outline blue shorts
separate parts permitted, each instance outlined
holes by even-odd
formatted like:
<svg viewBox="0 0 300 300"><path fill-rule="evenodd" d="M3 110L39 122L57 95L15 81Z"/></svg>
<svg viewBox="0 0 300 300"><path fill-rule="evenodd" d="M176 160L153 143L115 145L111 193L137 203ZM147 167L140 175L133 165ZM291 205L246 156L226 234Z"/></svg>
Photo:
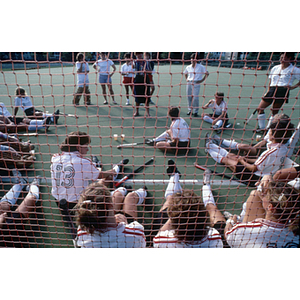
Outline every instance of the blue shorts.
<svg viewBox="0 0 300 300"><path fill-rule="evenodd" d="M105 84L112 83L111 77L108 75L104 74L100 74L99 77L99 83Z"/></svg>

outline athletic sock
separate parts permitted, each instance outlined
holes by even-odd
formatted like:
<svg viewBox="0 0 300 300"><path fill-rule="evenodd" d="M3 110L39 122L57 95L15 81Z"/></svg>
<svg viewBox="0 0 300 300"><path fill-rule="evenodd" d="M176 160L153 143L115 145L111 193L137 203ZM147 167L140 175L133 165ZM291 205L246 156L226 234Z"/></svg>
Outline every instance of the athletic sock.
<svg viewBox="0 0 300 300"><path fill-rule="evenodd" d="M113 176L113 180L117 180L115 179L117 178L120 171L120 169L119 165L115 165L113 168L113 170L117 173Z"/></svg>
<svg viewBox="0 0 300 300"><path fill-rule="evenodd" d="M227 156L228 153L229 152L224 149L214 144L210 143L209 142L207 149L207 150L210 155L216 162L221 163L222 159Z"/></svg>
<svg viewBox="0 0 300 300"><path fill-rule="evenodd" d="M269 128L274 118L274 116L272 115L269 120L266 128L267 130Z"/></svg>
<svg viewBox="0 0 300 300"><path fill-rule="evenodd" d="M177 173L173 174L175 175L170 176L169 182L167 187L165 191L165 199L169 196L174 194L178 192L182 192L181 184L179 182L180 175Z"/></svg>
<svg viewBox="0 0 300 300"><path fill-rule="evenodd" d="M120 187L118 188L111 193L112 196L115 192L119 191L117 192L119 192L125 197L127 193L127 189L124 187Z"/></svg>
<svg viewBox="0 0 300 300"><path fill-rule="evenodd" d="M238 143L232 140L223 139L222 142L222 146L232 149L238 150Z"/></svg>
<svg viewBox="0 0 300 300"><path fill-rule="evenodd" d="M135 191L134 192L138 195L139 199L138 203L137 203L138 205L143 203L147 195L147 191L145 189L141 188Z"/></svg>
<svg viewBox="0 0 300 300"><path fill-rule="evenodd" d="M31 184L29 188L29 192L28 195L33 195L36 199L37 202L39 198L39 187L37 185L33 184Z"/></svg>
<svg viewBox="0 0 300 300"><path fill-rule="evenodd" d="M16 184L4 195L0 201L1 202L7 201L8 202L12 205L15 205L21 192L23 188L23 184L21 182L20 184Z"/></svg>
<svg viewBox="0 0 300 300"><path fill-rule="evenodd" d="M208 184L204 185L203 184L202 191L202 199L205 206L206 207L208 203L210 203L216 205L211 189L211 186Z"/></svg>
<svg viewBox="0 0 300 300"><path fill-rule="evenodd" d="M218 120L215 125L218 127L221 127L223 123L223 121L222 120Z"/></svg>
<svg viewBox="0 0 300 300"><path fill-rule="evenodd" d="M266 117L264 113L263 114L259 114L258 117L258 124L260 129L265 129L265 123Z"/></svg>
<svg viewBox="0 0 300 300"><path fill-rule="evenodd" d="M205 115L203 118L204 121L209 123L212 124L213 120L211 117Z"/></svg>

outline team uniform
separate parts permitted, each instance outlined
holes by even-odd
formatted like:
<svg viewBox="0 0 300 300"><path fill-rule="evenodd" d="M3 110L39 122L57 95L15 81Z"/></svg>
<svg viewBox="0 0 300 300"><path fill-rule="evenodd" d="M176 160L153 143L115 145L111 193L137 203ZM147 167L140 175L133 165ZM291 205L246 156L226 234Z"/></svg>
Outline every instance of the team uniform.
<svg viewBox="0 0 300 300"><path fill-rule="evenodd" d="M26 97L17 97L14 99L15 103L15 107L19 107L23 110L27 117L28 116L32 116L34 115L36 111L41 112L43 112L42 111L35 109L29 96L24 96Z"/></svg>
<svg viewBox="0 0 300 300"><path fill-rule="evenodd" d="M174 138L179 139L178 147L187 147L189 143L190 139L190 129L187 123L184 119L181 117L171 122L170 129L171 130ZM170 144L172 147L172 142L170 140ZM173 146L176 146L175 143Z"/></svg>
<svg viewBox="0 0 300 300"><path fill-rule="evenodd" d="M105 84L112 83L111 77L109 76L110 72L110 68L114 65L113 61L109 59L104 60L100 59L94 64L97 66L99 74L99 83Z"/></svg>
<svg viewBox="0 0 300 300"><path fill-rule="evenodd" d="M271 79L269 92L262 99L267 102L273 102L274 99L276 103L281 103L285 102L288 103L289 93L289 88L293 83L296 80L300 81L300 69L291 64L290 64L288 68L282 69L281 64L276 66L271 69L269 77Z"/></svg>
<svg viewBox="0 0 300 300"><path fill-rule="evenodd" d="M144 231L144 227L136 221L127 224L123 222L119 223L116 228L109 228L106 232L102 233L96 231L92 234L85 231L78 227L76 241L75 239L76 247L87 248L146 248L146 243Z"/></svg>
<svg viewBox="0 0 300 300"><path fill-rule="evenodd" d="M212 118L217 118L220 116L225 112L225 122L224 126L226 126L228 123L228 113L227 115L228 108L227 103L224 101L221 102L220 105L217 104L215 99L211 99L213 100L207 107L212 109L213 113L208 115ZM223 119L222 122L221 120L222 124L219 126L217 127L221 127L223 123ZM204 120L205 122L205 117Z"/></svg>
<svg viewBox="0 0 300 300"><path fill-rule="evenodd" d="M90 96L89 83L89 79L88 72L90 71L89 66L87 62L81 63L83 62L76 62L76 66L77 72L80 68L82 63L82 73L77 73L77 87L75 99L75 104L79 104L80 99L82 94L85 93L86 95L86 104L90 104Z"/></svg>
<svg viewBox="0 0 300 300"><path fill-rule="evenodd" d="M131 64L127 65L127 63L124 63L121 67L121 73L126 73L126 75L123 75L123 84L126 85L133 86L134 76L134 74L132 73L130 73L134 71Z"/></svg>
<svg viewBox="0 0 300 300"><path fill-rule="evenodd" d="M297 248L299 245L299 236L295 236L289 229L282 224L274 222L269 220L261 219L257 219L253 221L246 223L241 223L234 226L231 230L227 231L225 235L228 243L230 247L235 248Z"/></svg>
<svg viewBox="0 0 300 300"><path fill-rule="evenodd" d="M76 152L63 152L60 154L56 154L52 156L51 163L52 194L52 196L58 201L62 200L60 199L65 199L69 202L75 202L79 200L80 194L87 187L91 181L97 180L100 172L90 159L82 156L79 152L75 151Z"/></svg>
<svg viewBox="0 0 300 300"><path fill-rule="evenodd" d="M196 64L195 68L193 68L192 64L188 66L187 66L183 73L188 75L187 80L187 85L186 92L188 99L188 110L189 112L194 111L194 113L198 113L199 109L199 101L200 85L199 81L201 81L206 73L208 73L205 67L201 64Z"/></svg>
<svg viewBox="0 0 300 300"><path fill-rule="evenodd" d="M175 235L175 231L173 230L160 231L153 239L153 242L154 248L223 248L223 244L221 236L217 230L213 228L209 228L208 234L203 239L199 241L195 241L187 243L187 242L178 241L178 240Z"/></svg>

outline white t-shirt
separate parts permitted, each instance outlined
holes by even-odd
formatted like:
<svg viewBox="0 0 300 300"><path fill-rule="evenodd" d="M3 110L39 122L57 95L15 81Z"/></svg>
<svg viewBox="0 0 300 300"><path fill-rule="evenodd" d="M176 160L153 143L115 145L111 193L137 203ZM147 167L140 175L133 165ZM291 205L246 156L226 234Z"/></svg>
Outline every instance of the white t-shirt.
<svg viewBox="0 0 300 300"><path fill-rule="evenodd" d="M76 246L84 248L146 248L146 243L144 231L144 227L136 221L129 224L125 224L124 222L119 223L116 228L112 228L103 233L95 231L92 235L78 227L76 241Z"/></svg>
<svg viewBox="0 0 300 300"><path fill-rule="evenodd" d="M287 68L283 69L282 70L281 65L278 65L272 68L269 77L271 80L270 86L290 86L293 84L294 80L296 80L300 81L300 69L291 64Z"/></svg>
<svg viewBox="0 0 300 300"><path fill-rule="evenodd" d="M126 77L134 77L134 74L133 73L129 73L128 72L132 72L135 70L133 69L131 64L127 65L127 63L124 63L121 67L121 73L127 73L129 74L123 75Z"/></svg>
<svg viewBox="0 0 300 300"><path fill-rule="evenodd" d="M51 161L51 168L52 190L52 196L57 200L65 199L69 202L74 202L79 200L80 194L85 188L89 185L90 181L94 181L98 179L99 173L100 172L89 158L83 157L80 153L76 151L77 152L63 152L60 154L53 154Z"/></svg>
<svg viewBox="0 0 300 300"><path fill-rule="evenodd" d="M195 68L192 67L192 63L191 65L187 66L185 70L184 69L184 74L188 74L187 81L189 82L198 81L202 80L204 76L207 72L206 68L202 65L200 64L196 64Z"/></svg>
<svg viewBox="0 0 300 300"><path fill-rule="evenodd" d="M96 66L98 67L99 76L102 75L109 75L110 73L110 68L113 64L114 65L113 61L112 61L109 59L103 60L101 59L96 62Z"/></svg>
<svg viewBox="0 0 300 300"><path fill-rule="evenodd" d="M82 73L77 73L77 85L78 87L82 87L89 84L89 78L88 73L84 73L90 71L89 66L87 62L84 62L82 66ZM76 62L76 69L79 70L81 66L82 62Z"/></svg>
<svg viewBox="0 0 300 300"><path fill-rule="evenodd" d="M19 107L24 111L29 108L33 107L32 101L31 101L30 97L26 96L24 97L17 97L13 100L15 100L15 106L18 107Z"/></svg>
<svg viewBox="0 0 300 300"><path fill-rule="evenodd" d="M215 99L211 99L214 101L208 105L208 108L212 108L214 114L220 115L224 112L227 113L227 111L228 107L226 102L224 101L221 102L220 105L217 104Z"/></svg>
<svg viewBox="0 0 300 300"><path fill-rule="evenodd" d="M255 175L260 176L269 175L273 174L278 170L279 170L282 165L283 164L287 154L288 150L287 146L285 144L281 144L279 143L273 144L270 142L265 146L267 146L267 150L262 153L257 159L254 164L257 168L258 169L255 173Z"/></svg>
<svg viewBox="0 0 300 300"><path fill-rule="evenodd" d="M190 243L179 242L177 238L175 236L175 231L173 230L160 231L153 239L153 242L154 248L223 248L223 243L221 237L221 236L217 230L213 228L210 228L208 233L206 237L199 241L197 241Z"/></svg>
<svg viewBox="0 0 300 300"><path fill-rule="evenodd" d="M299 236L295 236L289 229L282 224L263 219L257 219L252 222L245 223L241 223L236 225L230 230L226 234L226 239L230 247L235 248L296 248L299 244Z"/></svg>
<svg viewBox="0 0 300 300"><path fill-rule="evenodd" d="M11 117L12 116L10 112L9 112L4 104L5 103L0 102L0 115L7 117Z"/></svg>
<svg viewBox="0 0 300 300"><path fill-rule="evenodd" d="M178 141L184 142L189 141L190 137L190 129L187 123L184 119L180 117L172 122L170 126L170 131L171 129L174 138L178 138L180 140Z"/></svg>

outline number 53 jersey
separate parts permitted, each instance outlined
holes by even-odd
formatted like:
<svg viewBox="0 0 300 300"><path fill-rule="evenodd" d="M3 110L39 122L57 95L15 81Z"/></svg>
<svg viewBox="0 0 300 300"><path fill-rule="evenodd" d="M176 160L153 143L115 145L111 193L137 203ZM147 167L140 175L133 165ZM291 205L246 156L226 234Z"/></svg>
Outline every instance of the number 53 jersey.
<svg viewBox="0 0 300 300"><path fill-rule="evenodd" d="M60 154L56 154L52 155L51 164L52 196L58 201L65 198L69 202L74 202L79 200L80 194L85 188L89 185L90 181L94 181L98 179L99 173L100 172L89 158L83 157L80 153L76 151L77 152L63 152Z"/></svg>

